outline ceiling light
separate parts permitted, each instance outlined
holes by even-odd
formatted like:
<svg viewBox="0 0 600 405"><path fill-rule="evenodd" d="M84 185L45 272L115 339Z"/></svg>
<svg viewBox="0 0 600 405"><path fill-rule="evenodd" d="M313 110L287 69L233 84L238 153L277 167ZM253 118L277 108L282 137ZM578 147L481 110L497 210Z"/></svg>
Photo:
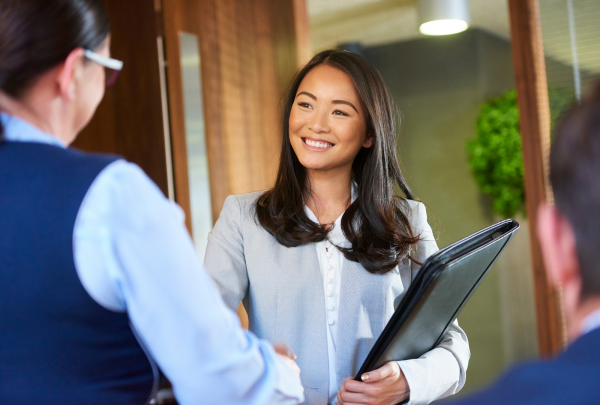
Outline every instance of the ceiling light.
<svg viewBox="0 0 600 405"><path fill-rule="evenodd" d="M418 6L420 27L419 29L422 34L429 35L449 35L464 31L469 27L470 19L468 0L418 0Z"/></svg>

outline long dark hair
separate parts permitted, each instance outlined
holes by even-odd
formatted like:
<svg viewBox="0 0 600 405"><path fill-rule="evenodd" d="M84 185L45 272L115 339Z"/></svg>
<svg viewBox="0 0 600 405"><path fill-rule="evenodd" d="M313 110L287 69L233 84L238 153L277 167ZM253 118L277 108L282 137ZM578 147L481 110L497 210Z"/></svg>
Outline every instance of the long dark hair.
<svg viewBox="0 0 600 405"><path fill-rule="evenodd" d="M357 186L357 198L344 213L341 223L342 232L351 244L350 248L338 247L347 259L360 263L370 273L381 274L391 271L409 254L410 249L419 239L413 232L406 214L409 208L406 199L400 195L399 190L409 199L415 199L403 177L396 156L396 126L393 103L383 79L374 66L364 58L356 54L338 50L328 50L315 55L310 62L297 73L288 90L284 108L280 162L275 186L260 196L255 206L257 221L283 246L292 247L325 240L329 231L326 225L316 224L307 217L304 210L304 196L310 193L306 170L297 158L289 139L289 118L299 86L308 72L320 65L328 65L350 75L368 113L367 122L367 132L374 137L373 147L361 149L353 162L352 174Z"/></svg>
<svg viewBox="0 0 600 405"><path fill-rule="evenodd" d="M40 75L57 66L66 59L70 52L79 47L95 50L103 43L110 31L110 25L102 0L0 0L0 91L15 99L19 99L30 87ZM4 130L0 124L0 139Z"/></svg>

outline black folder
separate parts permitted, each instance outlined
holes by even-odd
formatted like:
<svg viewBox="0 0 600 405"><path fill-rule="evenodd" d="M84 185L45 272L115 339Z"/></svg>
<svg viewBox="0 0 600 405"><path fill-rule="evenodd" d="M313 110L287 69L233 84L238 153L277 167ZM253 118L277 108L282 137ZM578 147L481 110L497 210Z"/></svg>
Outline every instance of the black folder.
<svg viewBox="0 0 600 405"><path fill-rule="evenodd" d="M446 332L487 274L498 257L520 226L515 220L505 220L482 230L448 246L432 255L427 259L405 294L385 328L368 355L355 378L358 382L362 374L378 368L387 362L418 358L438 345Z"/></svg>

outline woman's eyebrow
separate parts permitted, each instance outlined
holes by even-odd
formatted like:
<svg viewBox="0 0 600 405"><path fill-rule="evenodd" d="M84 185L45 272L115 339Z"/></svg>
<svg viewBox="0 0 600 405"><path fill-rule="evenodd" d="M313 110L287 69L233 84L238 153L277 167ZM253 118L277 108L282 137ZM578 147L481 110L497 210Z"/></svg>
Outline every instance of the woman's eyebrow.
<svg viewBox="0 0 600 405"><path fill-rule="evenodd" d="M351 103L347 101L341 100L333 100L332 103L335 104L345 104L350 106L351 107L358 113L358 112L355 106Z"/></svg>
<svg viewBox="0 0 600 405"><path fill-rule="evenodd" d="M335 104L344 104L348 105L352 108L358 113L359 113L356 107L351 103L347 101L341 100L333 100L332 103ZM314 95L308 92L304 91L301 91L296 97L296 98L303 94L315 100L316 102L317 98L315 95Z"/></svg>
<svg viewBox="0 0 600 405"><path fill-rule="evenodd" d="M296 98L301 95L303 94L306 95L311 98L315 100L317 100L317 97L314 95L308 92L304 91L300 92L296 97Z"/></svg>

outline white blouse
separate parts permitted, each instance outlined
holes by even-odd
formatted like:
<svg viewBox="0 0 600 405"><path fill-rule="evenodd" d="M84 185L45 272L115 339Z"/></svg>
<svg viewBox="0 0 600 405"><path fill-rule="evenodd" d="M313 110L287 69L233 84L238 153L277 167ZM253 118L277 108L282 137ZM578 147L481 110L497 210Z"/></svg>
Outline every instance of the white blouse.
<svg viewBox="0 0 600 405"><path fill-rule="evenodd" d="M333 229L329 232L328 239L320 242L315 243L319 265L323 279L323 284L325 296L327 332L329 375L329 401L332 405L337 403L337 394L342 382L337 382L336 369L336 351L337 329L342 270L344 259L342 252L334 246L348 247L350 246L341 229L341 225L342 213L334 223ZM315 214L305 205L305 211L310 220L318 224L319 222Z"/></svg>

